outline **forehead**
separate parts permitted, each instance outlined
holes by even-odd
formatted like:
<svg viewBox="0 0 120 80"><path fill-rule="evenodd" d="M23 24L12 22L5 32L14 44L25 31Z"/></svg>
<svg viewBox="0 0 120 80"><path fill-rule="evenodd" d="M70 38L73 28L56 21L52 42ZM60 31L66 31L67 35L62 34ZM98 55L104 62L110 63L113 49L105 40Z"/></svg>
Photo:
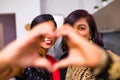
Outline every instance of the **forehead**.
<svg viewBox="0 0 120 80"><path fill-rule="evenodd" d="M77 20L74 25L85 24L88 26L88 24L86 20L86 18L81 18Z"/></svg>
<svg viewBox="0 0 120 80"><path fill-rule="evenodd" d="M41 26L41 28L45 27L51 29L52 29L56 28L54 22L50 20L48 21L47 21L40 23L37 25L35 26Z"/></svg>

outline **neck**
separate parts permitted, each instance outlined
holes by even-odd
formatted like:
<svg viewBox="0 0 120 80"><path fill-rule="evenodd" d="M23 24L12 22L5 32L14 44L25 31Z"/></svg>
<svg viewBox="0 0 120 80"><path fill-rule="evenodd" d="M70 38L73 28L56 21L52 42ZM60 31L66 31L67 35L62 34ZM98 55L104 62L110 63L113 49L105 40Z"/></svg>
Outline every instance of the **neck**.
<svg viewBox="0 0 120 80"><path fill-rule="evenodd" d="M43 56L43 57L47 57L46 56L47 51L49 50L41 47L39 49L39 54Z"/></svg>

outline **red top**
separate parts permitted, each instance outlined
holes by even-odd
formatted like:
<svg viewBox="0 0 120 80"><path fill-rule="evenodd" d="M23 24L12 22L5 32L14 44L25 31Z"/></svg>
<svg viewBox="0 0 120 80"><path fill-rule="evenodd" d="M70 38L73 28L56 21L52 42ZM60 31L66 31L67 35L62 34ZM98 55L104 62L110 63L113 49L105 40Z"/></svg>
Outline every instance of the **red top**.
<svg viewBox="0 0 120 80"><path fill-rule="evenodd" d="M54 80L60 80L60 72L61 71L57 70L52 73L53 77ZM48 55L46 56L49 61L51 61L52 64L56 63L56 61L52 56Z"/></svg>

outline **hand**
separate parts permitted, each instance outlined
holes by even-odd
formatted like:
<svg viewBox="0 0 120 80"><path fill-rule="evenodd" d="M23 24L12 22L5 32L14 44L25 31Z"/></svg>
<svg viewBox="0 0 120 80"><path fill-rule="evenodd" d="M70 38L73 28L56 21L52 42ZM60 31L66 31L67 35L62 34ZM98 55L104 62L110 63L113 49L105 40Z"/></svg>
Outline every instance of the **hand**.
<svg viewBox="0 0 120 80"><path fill-rule="evenodd" d="M43 67L49 70L50 71L52 71L52 64L45 58L40 57L38 53L37 52L37 51L39 47L39 43L43 37L43 35L49 34L53 36L54 36L53 32L51 32L50 33L49 28L46 27L42 27L42 30L38 29L41 27L39 26L38 26L33 29L34 30L29 31L29 33L23 37L12 42L3 49L0 53L0 64L3 63L12 65L17 66L23 66L21 67L28 66Z"/></svg>
<svg viewBox="0 0 120 80"><path fill-rule="evenodd" d="M102 53L106 52L105 51L93 43L91 43L81 36L76 33L70 26L71 25L64 25L64 26L57 30L56 33L57 31L57 36L63 36L65 38L69 48L69 53L68 57L64 59L59 61L59 62L55 64L53 68L54 68L55 71L56 69L66 67L70 65L74 65L85 66L94 67L99 64L102 56L101 52Z"/></svg>

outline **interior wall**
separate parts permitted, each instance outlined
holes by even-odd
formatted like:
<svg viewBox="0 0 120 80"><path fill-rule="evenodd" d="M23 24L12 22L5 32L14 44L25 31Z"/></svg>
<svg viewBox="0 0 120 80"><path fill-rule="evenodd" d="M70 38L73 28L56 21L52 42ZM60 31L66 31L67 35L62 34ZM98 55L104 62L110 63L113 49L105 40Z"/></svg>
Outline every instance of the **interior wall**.
<svg viewBox="0 0 120 80"><path fill-rule="evenodd" d="M91 13L95 12L94 11L94 6L98 3L96 1L98 0L40 0L41 2L41 13L47 13L56 14L54 15L58 14L61 15L65 17L71 12L74 10L79 9L84 9L90 12Z"/></svg>
<svg viewBox="0 0 120 80"><path fill-rule="evenodd" d="M80 5L82 5L82 1L76 0L41 0L42 5L41 3L41 9L42 13L48 13L55 14L59 14L65 16L75 9L77 9L81 8Z"/></svg>
<svg viewBox="0 0 120 80"><path fill-rule="evenodd" d="M27 33L27 32L24 27L25 27L26 24L31 22L31 21L35 16L39 15L41 11L40 10L40 0L0 0L0 13L2 14L11 13L15 13L16 15L16 25L17 37L20 37Z"/></svg>

